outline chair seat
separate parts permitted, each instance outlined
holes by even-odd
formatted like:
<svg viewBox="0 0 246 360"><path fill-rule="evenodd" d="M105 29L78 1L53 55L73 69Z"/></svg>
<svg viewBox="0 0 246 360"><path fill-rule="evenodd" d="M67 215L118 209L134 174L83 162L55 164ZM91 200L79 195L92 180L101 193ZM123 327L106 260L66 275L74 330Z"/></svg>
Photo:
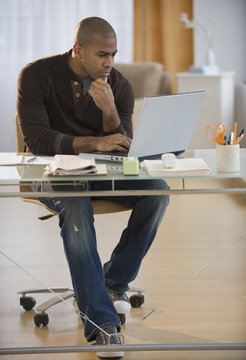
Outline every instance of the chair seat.
<svg viewBox="0 0 246 360"><path fill-rule="evenodd" d="M96 199L97 200L92 200L93 209L95 215L100 214L112 213L116 212L127 211L131 209L132 208L127 207L115 202L111 201ZM47 210L53 214L58 214L53 210L51 209L47 206L34 197L22 197L23 202L27 202L42 206L47 209ZM20 184L20 191L23 192L30 192L33 190L32 189L31 185L27 184Z"/></svg>
<svg viewBox="0 0 246 360"><path fill-rule="evenodd" d="M94 208L94 214L101 214L118 212L131 210L131 208L127 207L115 202L97 199L98 200L92 200L93 210Z"/></svg>
<svg viewBox="0 0 246 360"><path fill-rule="evenodd" d="M131 208L123 206L123 205L116 203L116 202L97 199L98 200L92 200L92 203L95 216L96 215L110 213L125 211L127 211L131 209ZM47 209L47 210L53 214L57 214L56 212L41 202L36 198L27 197L23 197L22 200L25 202L27 202L42 206Z"/></svg>

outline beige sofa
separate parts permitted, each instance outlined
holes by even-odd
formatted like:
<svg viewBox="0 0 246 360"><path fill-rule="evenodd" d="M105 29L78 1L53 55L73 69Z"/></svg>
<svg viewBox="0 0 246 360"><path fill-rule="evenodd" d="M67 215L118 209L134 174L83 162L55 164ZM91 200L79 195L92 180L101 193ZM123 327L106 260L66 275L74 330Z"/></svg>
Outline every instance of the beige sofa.
<svg viewBox="0 0 246 360"><path fill-rule="evenodd" d="M154 62L136 62L134 63L117 63L113 66L122 73L128 80L132 85L135 98L135 104L133 118L133 129L135 129L136 124L140 114L142 108L144 97L154 96L161 95L170 94L172 91L172 78L170 73L163 71L163 67L162 64Z"/></svg>

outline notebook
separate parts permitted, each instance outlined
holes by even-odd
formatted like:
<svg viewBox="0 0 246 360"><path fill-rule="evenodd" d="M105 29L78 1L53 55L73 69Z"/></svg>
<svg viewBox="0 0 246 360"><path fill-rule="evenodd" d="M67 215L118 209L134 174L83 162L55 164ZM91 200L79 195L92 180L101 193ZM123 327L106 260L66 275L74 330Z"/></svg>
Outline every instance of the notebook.
<svg viewBox="0 0 246 360"><path fill-rule="evenodd" d="M193 92L151 97L145 98L141 114L139 118L131 145L128 153L119 153L115 152L111 153L101 152L97 152L90 155L96 159L110 161L123 161L123 157L137 157L141 160L157 157L164 153L172 153L179 154L183 152L188 148L205 93L204 91ZM79 155L83 157L88 157L88 153L83 153Z"/></svg>
<svg viewBox="0 0 246 360"><path fill-rule="evenodd" d="M180 159L177 159L176 162L175 166L172 168L164 168L162 160L144 160L142 163L142 168L145 169L149 176L161 176L169 174L186 173L207 173L211 172L211 170L204 160L200 158L184 158Z"/></svg>

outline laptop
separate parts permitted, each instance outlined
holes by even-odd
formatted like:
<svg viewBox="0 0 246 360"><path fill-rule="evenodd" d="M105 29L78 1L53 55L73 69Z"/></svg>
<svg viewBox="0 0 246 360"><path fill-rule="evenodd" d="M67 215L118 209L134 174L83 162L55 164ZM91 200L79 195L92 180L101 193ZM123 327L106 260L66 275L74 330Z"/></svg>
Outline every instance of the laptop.
<svg viewBox="0 0 246 360"><path fill-rule="evenodd" d="M183 152L188 148L205 93L205 91L192 92L160 96L150 97L145 98L141 114L139 118L131 145L128 153L109 152L80 153L81 158L90 155L94 158L99 160L114 161L118 161L122 162L124 157L137 157L141 160L149 158L157 158L166 153L173 153L177 155Z"/></svg>

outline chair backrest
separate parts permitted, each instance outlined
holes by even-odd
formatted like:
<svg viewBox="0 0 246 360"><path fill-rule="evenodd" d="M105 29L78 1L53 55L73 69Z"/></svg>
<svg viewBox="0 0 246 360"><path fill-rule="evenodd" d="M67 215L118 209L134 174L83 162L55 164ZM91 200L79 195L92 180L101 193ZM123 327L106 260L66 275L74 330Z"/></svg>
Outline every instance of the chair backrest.
<svg viewBox="0 0 246 360"><path fill-rule="evenodd" d="M16 113L15 120L16 133L17 145L17 150L20 154L21 153L25 152L26 148L26 145L24 141L24 138L20 124L20 122L17 114Z"/></svg>
<svg viewBox="0 0 246 360"><path fill-rule="evenodd" d="M131 209L122 205L112 201L107 201L98 199L92 201L93 208L94 212L94 214L104 214L109 213L120 212L129 210ZM17 149L18 153L22 153L27 151L27 147L24 141L23 133L21 128L19 119L17 114L16 113L15 120L16 129L17 145ZM38 200L37 198L31 197L23 197L22 200L26 202L34 203L34 204L42 206L52 213L56 213L51 209L49 208ZM26 184L20 184L20 191L23 192L30 192L32 191L31 184L30 185L25 183Z"/></svg>

